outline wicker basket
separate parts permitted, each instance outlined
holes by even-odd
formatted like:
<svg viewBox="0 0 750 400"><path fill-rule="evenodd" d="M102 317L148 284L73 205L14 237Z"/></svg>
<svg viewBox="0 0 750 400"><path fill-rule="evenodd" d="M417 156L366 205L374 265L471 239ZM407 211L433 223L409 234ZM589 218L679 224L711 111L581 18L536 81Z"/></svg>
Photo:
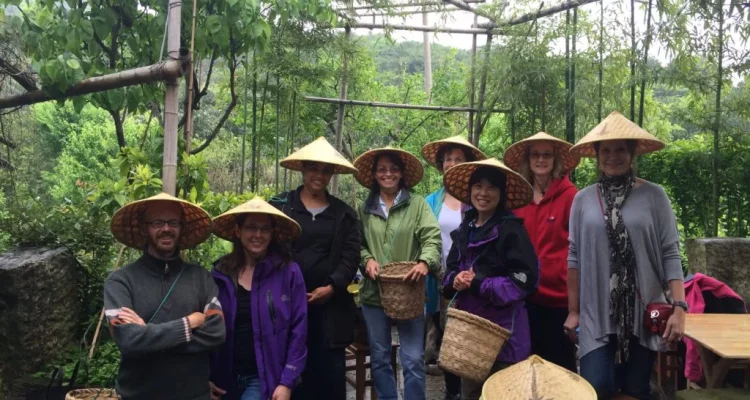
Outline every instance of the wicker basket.
<svg viewBox="0 0 750 400"><path fill-rule="evenodd" d="M382 266L379 278L379 288L382 306L386 315L391 318L397 320L410 320L424 314L425 300L425 279L422 279L418 282L404 281L404 278L417 263L415 262L394 262Z"/></svg>
<svg viewBox="0 0 750 400"><path fill-rule="evenodd" d="M447 321L439 356L438 364L441 368L461 377L476 381L485 381L503 345L510 337L510 331L490 321L472 314L449 307L447 314Z"/></svg>
<svg viewBox="0 0 750 400"><path fill-rule="evenodd" d="M98 388L87 388L83 389L78 389L70 391L66 395L65 400L119 400L120 396L116 393L114 389Z"/></svg>

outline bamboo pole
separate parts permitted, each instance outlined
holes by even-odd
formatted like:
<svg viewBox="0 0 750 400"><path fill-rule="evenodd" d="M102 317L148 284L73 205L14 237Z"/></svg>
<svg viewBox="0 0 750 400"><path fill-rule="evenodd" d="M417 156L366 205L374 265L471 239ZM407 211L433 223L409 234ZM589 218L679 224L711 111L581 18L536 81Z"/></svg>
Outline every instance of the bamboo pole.
<svg viewBox="0 0 750 400"><path fill-rule="evenodd" d="M342 138L343 124L345 113L345 102L342 102L347 98L348 75L348 47L351 34L351 27L347 26L345 31L344 44L344 51L342 57L342 75L341 77L339 99L343 101L338 103L335 145L337 151L342 152ZM338 195L338 173L333 178L331 192L334 196Z"/></svg>
<svg viewBox="0 0 750 400"><path fill-rule="evenodd" d="M402 3L383 5L370 4L370 5L347 7L341 7L334 10L337 11L354 11L359 10L382 9L407 8L410 7L420 7L424 5L435 6L441 5L445 4L441 1L430 1L432 2L418 3ZM464 0L464 3L472 3L476 4L481 3L485 3L487 0Z"/></svg>
<svg viewBox="0 0 750 400"><path fill-rule="evenodd" d="M483 126L482 121L482 114L485 100L486 86L489 69L489 60L491 48L492 35L488 33L487 37L484 52L485 53L478 97L478 105L476 115L476 120L474 126L474 131L472 143L476 146L478 145Z"/></svg>
<svg viewBox="0 0 750 400"><path fill-rule="evenodd" d="M631 21L630 19L631 27L631 48L630 71L630 120L635 122L635 96L636 84L635 80L636 60L636 51L637 49L635 33L635 4L634 0L631 0Z"/></svg>
<svg viewBox="0 0 750 400"><path fill-rule="evenodd" d="M239 194L244 193L245 185L246 154L247 120L247 110L248 88L248 72L249 64L247 54L245 54L244 77L244 87L243 110L243 128L242 141L241 160L240 183L238 191Z"/></svg>
<svg viewBox="0 0 750 400"><path fill-rule="evenodd" d="M331 98L325 98L309 96L305 96L306 101L322 103L331 103L335 104L342 103L349 105L362 106L403 109L422 110L449 112L459 112L478 111L474 108L453 106L439 106L417 105L407 104L389 103L370 101L346 100ZM505 109L494 109L490 110L484 110L495 113L507 113L511 111Z"/></svg>
<svg viewBox="0 0 750 400"><path fill-rule="evenodd" d="M186 148L186 153L190 154L193 124L193 113L194 73L195 64L194 61L194 53L195 31L197 7L197 0L193 0L191 37L189 58L190 56L188 78L188 95L186 99L186 121L184 131L185 144Z"/></svg>
<svg viewBox="0 0 750 400"><path fill-rule="evenodd" d="M474 110L475 104L475 67L476 61L477 39L477 34L473 34L472 39L471 62L470 72L469 91L469 107ZM467 128L468 132L468 140L473 143L473 127L474 111L469 111L468 126ZM476 25L478 21L478 16L474 15L474 24Z"/></svg>
<svg viewBox="0 0 750 400"><path fill-rule="evenodd" d="M504 35L506 32L498 31L493 31L489 29L477 28L449 28L434 26L420 26L395 24L380 24L368 23L356 21L352 21L350 25L352 28L371 29L405 30L408 31L434 32L441 33L468 34L488 34L493 33L499 35Z"/></svg>
<svg viewBox="0 0 750 400"><path fill-rule="evenodd" d="M148 66L122 71L115 73L86 79L66 90L62 98L66 98L146 83L170 79L176 79L182 76L184 67L186 67L187 57L185 56L178 60L170 60ZM0 99L0 109L18 107L58 99L41 90L29 92Z"/></svg>
<svg viewBox="0 0 750 400"><path fill-rule="evenodd" d="M428 103L431 102L432 76L431 51L430 34L427 32L423 32L423 45L424 83L424 89L428 99L429 99ZM426 27L429 23L429 19L426 7L423 7L422 19L424 20L422 22Z"/></svg>
<svg viewBox="0 0 750 400"><path fill-rule="evenodd" d="M652 0L648 0L647 19L647 27L646 40L644 44L644 55L643 68L641 80L641 85L639 107L638 125L642 127L643 126L645 99L646 85L648 69L648 56L651 38Z"/></svg>
<svg viewBox="0 0 750 400"><path fill-rule="evenodd" d="M494 20L495 16L476 8L473 8L467 4L467 2L460 0L444 0L445 3L452 5L464 11L470 12L476 15L490 20L492 25L493 24L497 25L497 22Z"/></svg>
<svg viewBox="0 0 750 400"><path fill-rule="evenodd" d="M453 7L446 7L444 8L430 9L398 11L391 13L379 13L357 14L356 17L398 17L425 13L440 13L457 11L461 11L460 9Z"/></svg>
<svg viewBox="0 0 750 400"><path fill-rule="evenodd" d="M166 84L164 130L163 155L162 180L163 182L162 191L171 195L176 195L176 187L178 142L177 138L178 122L179 118L178 113L178 94L179 84L177 79L167 79ZM180 41L181 7L181 0L169 0L167 22L168 20L167 33L167 53L170 58L177 59L179 55Z"/></svg>
<svg viewBox="0 0 750 400"><path fill-rule="evenodd" d="M491 28L508 27L529 22L535 19L552 15L600 0L572 0L570 1L535 12L528 13L512 19L497 24L487 23L480 24L475 27L482 28Z"/></svg>
<svg viewBox="0 0 750 400"><path fill-rule="evenodd" d="M105 314L105 310L103 306L102 308L92 341L88 356L88 360L92 359L94 353ZM121 245L113 270L117 270L119 268L122 255L126 247L125 245Z"/></svg>
<svg viewBox="0 0 750 400"><path fill-rule="evenodd" d="M603 54L604 16L604 0L600 0L600 26L599 59L598 84L598 98L597 120L599 123L602 119L603 107Z"/></svg>

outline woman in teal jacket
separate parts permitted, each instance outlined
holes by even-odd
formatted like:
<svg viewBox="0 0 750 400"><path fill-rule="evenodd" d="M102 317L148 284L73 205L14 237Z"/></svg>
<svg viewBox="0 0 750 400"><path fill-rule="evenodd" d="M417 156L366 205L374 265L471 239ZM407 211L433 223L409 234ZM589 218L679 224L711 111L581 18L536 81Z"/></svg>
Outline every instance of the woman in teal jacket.
<svg viewBox="0 0 750 400"><path fill-rule="evenodd" d="M487 158L485 154L460 135L428 143L422 149L423 159L442 173L454 166L466 162L479 161ZM441 272L445 272L446 259L452 244L450 233L459 227L464 213L470 207L455 198L442 187L425 198L427 202L438 221L441 233L442 245ZM437 337L431 342L429 333L426 345L429 350L433 346L439 348L442 337L442 324L440 318L440 306L439 283L442 279L430 273L426 279L427 300L426 305L426 315L437 328ZM460 397L460 378L446 371L444 375L446 395L447 400ZM428 365L436 363L436 359L430 357L430 352L436 357L437 351L426 351Z"/></svg>

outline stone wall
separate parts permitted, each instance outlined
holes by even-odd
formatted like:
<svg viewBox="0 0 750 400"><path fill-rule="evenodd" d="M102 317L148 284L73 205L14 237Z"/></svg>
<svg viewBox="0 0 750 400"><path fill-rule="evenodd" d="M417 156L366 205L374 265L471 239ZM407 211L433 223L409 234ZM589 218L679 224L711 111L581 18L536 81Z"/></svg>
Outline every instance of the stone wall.
<svg viewBox="0 0 750 400"><path fill-rule="evenodd" d="M80 314L80 303L78 299L77 282L78 271L76 259L64 248L32 248L13 251L0 255L0 342L2 346L0 353L0 398L11 398L10 392L18 378L39 370L70 344L74 342Z"/></svg>
<svg viewBox="0 0 750 400"><path fill-rule="evenodd" d="M690 272L699 272L715 278L727 284L743 298L746 303L750 303L750 238L711 238L707 239L691 239L687 241L687 253Z"/></svg>

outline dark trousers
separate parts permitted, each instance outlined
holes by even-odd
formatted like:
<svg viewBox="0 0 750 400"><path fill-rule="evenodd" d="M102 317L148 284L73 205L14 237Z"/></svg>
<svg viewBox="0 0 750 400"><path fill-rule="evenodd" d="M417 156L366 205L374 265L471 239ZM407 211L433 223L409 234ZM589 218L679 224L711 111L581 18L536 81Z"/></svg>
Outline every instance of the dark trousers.
<svg viewBox="0 0 750 400"><path fill-rule="evenodd" d="M460 377L449 372L444 370L444 380L446 393L450 395L456 396L461 394L461 379ZM432 318L434 319L436 328L438 332L437 339L437 344L438 350L441 345L444 332L444 326L440 321L442 313L439 312L434 314Z"/></svg>
<svg viewBox="0 0 750 400"><path fill-rule="evenodd" d="M608 344L586 354L580 359L581 376L589 382L597 392L598 399L606 399L619 391L640 400L650 400L650 377L657 353L640 345L637 337L633 336L630 341L630 355L628 360L618 365L615 362L618 341L616 336L611 335Z"/></svg>
<svg viewBox="0 0 750 400"><path fill-rule="evenodd" d="M328 348L325 337L324 328L324 320L322 312L316 310L308 314L308 324L307 359L305 369L302 374L302 382L293 392L292 400L346 400L345 361L345 348Z"/></svg>
<svg viewBox="0 0 750 400"><path fill-rule="evenodd" d="M546 360L569 370L577 374L576 357L576 349L575 345L564 332L563 327L568 314L567 308L542 306L537 304L527 303L531 337L532 353L537 355Z"/></svg>

